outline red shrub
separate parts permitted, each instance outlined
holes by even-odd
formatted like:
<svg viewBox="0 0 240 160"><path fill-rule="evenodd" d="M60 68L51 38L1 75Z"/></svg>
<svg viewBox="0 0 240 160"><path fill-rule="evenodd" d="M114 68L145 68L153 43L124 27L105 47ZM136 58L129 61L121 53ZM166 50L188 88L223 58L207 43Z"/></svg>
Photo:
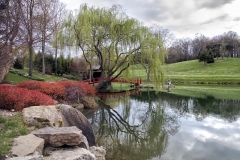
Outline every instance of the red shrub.
<svg viewBox="0 0 240 160"><path fill-rule="evenodd" d="M36 90L41 92L53 98L53 99L60 100L64 100L65 98L65 90L64 86L58 83L52 83L36 81L24 81L26 82L22 82L17 85L22 88L26 88L32 90Z"/></svg>
<svg viewBox="0 0 240 160"><path fill-rule="evenodd" d="M30 90L36 90L41 92L53 98L54 99L61 101L61 100L65 100L70 103L78 103L79 99L84 96L94 96L96 92L94 87L84 82L64 81L62 81L54 83L43 82L37 81L26 81L18 84L18 86L22 88L26 88Z"/></svg>
<svg viewBox="0 0 240 160"><path fill-rule="evenodd" d="M95 88L92 86L86 83L82 82L65 81L61 81L63 82L57 82L60 84L64 86L65 88L66 97L66 101L71 104L78 103L79 103L81 98L85 96L91 96L95 95Z"/></svg>
<svg viewBox="0 0 240 160"><path fill-rule="evenodd" d="M88 84L84 82L67 81L66 81L60 81L62 82L57 82L60 84L64 86L66 90L69 87L78 87L81 92L81 95L87 96L91 96L95 95L96 91L94 87L93 86Z"/></svg>
<svg viewBox="0 0 240 160"><path fill-rule="evenodd" d="M26 107L44 105L53 105L54 103L53 99L45 94L41 93L40 92L26 89L8 85L0 85L0 108L3 109L10 109L21 110Z"/></svg>

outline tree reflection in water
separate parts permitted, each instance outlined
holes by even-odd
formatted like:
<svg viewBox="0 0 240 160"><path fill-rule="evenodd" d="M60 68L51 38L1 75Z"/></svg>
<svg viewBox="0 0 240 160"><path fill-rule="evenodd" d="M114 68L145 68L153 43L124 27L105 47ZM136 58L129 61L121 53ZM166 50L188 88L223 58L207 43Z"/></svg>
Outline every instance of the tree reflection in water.
<svg viewBox="0 0 240 160"><path fill-rule="evenodd" d="M104 101L99 103L99 109L89 114L85 114L89 119L96 135L97 145L106 147L107 151L106 159L112 159L116 160L121 159L142 160L151 159L154 157L160 157L166 150L170 136L175 134L180 129L180 118L182 117L195 116L196 121L201 121L206 117L211 115L211 116L231 122L236 121L239 117L240 113L239 100L232 100L216 99L213 97L206 96L205 98L195 98L176 95L165 93L160 93L156 94L154 91L142 92L142 95L121 96L113 98L107 98L102 100Z"/></svg>
<svg viewBox="0 0 240 160"><path fill-rule="evenodd" d="M178 131L179 125L176 117L172 114L166 114L165 107L162 105L161 100L157 101L152 99L150 95L146 95L148 96L143 99L147 99L147 101L143 101L135 100L131 97L127 96L119 96L121 97L103 99L103 101L99 103L99 110L92 115L90 120L93 126L96 136L96 144L107 147L107 154L106 159L130 159L143 160L150 159L153 157L160 157L166 150L168 142L168 138L170 134L172 135ZM113 109L114 105L113 102L117 102L117 107ZM106 104L112 104L111 106Z"/></svg>

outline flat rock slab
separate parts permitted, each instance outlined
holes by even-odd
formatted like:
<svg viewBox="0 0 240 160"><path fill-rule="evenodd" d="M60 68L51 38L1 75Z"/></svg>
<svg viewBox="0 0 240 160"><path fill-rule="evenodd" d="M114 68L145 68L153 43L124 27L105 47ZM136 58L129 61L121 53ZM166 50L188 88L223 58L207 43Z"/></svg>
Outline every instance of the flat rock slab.
<svg viewBox="0 0 240 160"><path fill-rule="evenodd" d="M65 150L60 150L52 152L52 154L50 156L46 157L44 157L44 160L96 160L96 159L95 155L90 152L90 151L83 148L75 148L77 149Z"/></svg>
<svg viewBox="0 0 240 160"><path fill-rule="evenodd" d="M48 144L52 146L53 147L59 147L65 145L71 146L75 146L79 145L82 141L81 142L82 136L82 131L76 127L74 126L72 127L62 127L58 128L46 127L33 132L31 133L34 134L36 136L44 139L46 144Z"/></svg>
<svg viewBox="0 0 240 160"><path fill-rule="evenodd" d="M12 155L18 157L22 157L32 155L41 155L44 147L44 139L36 137L35 135L31 134L25 136L21 136L19 137L14 139L14 141L13 146L11 152L12 150Z"/></svg>

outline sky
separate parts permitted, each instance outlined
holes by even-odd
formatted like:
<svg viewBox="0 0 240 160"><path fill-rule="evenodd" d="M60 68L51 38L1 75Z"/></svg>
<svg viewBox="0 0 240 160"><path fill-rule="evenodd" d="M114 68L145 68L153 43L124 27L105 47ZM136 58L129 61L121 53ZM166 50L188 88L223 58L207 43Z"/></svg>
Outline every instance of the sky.
<svg viewBox="0 0 240 160"><path fill-rule="evenodd" d="M80 5L85 3L90 6L99 7L105 7L109 8L113 5L117 4L122 6L128 16L135 18L146 26L158 25L159 26L169 30L170 32L174 34L176 38L193 38L196 36L201 34L211 38L211 37L223 34L225 32L232 31L236 32L240 37L240 0L59 0L67 5L67 9L72 10L78 9Z"/></svg>

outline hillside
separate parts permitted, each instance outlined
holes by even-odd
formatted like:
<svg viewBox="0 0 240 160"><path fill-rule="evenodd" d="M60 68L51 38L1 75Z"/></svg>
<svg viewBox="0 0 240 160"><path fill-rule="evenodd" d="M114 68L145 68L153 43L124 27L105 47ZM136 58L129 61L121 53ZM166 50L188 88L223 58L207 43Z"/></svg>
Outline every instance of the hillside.
<svg viewBox="0 0 240 160"><path fill-rule="evenodd" d="M182 62L171 64L166 65L166 78L171 80L176 83L188 82L203 83L239 83L240 85L240 58L224 58L223 60L221 59L215 59L215 63L208 64L205 68L203 62L198 62L198 60L194 60Z"/></svg>

